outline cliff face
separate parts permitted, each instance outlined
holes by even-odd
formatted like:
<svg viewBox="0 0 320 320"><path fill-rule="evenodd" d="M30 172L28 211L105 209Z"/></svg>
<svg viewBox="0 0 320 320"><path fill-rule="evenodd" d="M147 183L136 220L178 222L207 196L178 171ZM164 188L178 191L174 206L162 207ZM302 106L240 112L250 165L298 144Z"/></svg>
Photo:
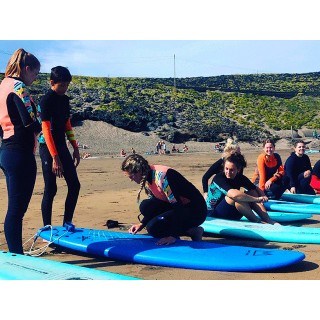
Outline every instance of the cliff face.
<svg viewBox="0 0 320 320"><path fill-rule="evenodd" d="M67 94L71 97L72 119L74 125L80 125L83 120L101 121L132 132L140 132L146 135L156 134L159 138L174 143L182 143L189 140L209 142L223 140L230 136L236 137L240 141L260 141L267 137L274 136L276 131L283 130L296 130L306 128L313 129L318 127L320 82L318 73L297 75L273 75L223 76L217 77L176 79L177 86L173 88L173 79L121 78L102 78L74 76ZM49 87L47 74L41 74L31 87L31 91L36 103Z"/></svg>

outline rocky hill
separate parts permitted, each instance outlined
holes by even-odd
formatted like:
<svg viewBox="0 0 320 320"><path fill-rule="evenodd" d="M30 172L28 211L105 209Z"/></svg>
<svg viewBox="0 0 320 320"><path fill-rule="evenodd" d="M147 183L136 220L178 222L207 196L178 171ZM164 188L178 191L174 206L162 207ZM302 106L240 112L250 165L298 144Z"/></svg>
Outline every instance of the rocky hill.
<svg viewBox="0 0 320 320"><path fill-rule="evenodd" d="M146 136L153 136L174 143L182 143L186 141L211 142L223 140L230 136L236 137L239 141L258 142L270 135L280 140L279 132L289 131L291 136L299 136L299 130L311 130L319 128L319 95L320 89L319 73L309 73L311 74L247 75L176 79L176 87L173 87L173 79L127 78L103 78L74 76L68 91L71 100L73 125L80 127L85 120L104 122L119 128ZM40 96L48 89L48 74L41 74L31 87L35 101L39 101Z"/></svg>

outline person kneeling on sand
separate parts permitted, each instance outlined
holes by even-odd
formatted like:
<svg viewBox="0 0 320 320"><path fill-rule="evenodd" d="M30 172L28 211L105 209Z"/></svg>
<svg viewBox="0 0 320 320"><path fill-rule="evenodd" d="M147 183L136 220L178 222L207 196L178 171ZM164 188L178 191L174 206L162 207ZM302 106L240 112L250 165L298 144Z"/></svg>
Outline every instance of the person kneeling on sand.
<svg viewBox="0 0 320 320"><path fill-rule="evenodd" d="M145 226L150 235L161 239L156 243L159 245L166 245L174 243L180 236L190 236L192 240L197 241L202 240L203 228L199 226L205 221L207 213L206 203L199 190L181 174L172 168L162 165L149 165L148 161L138 154L132 154L127 157L121 165L121 169L128 178L141 186L137 198L140 213L138 217L141 222L138 224L134 224L129 230L130 233L135 234L142 230ZM140 202L140 193L144 189L149 198ZM140 214L143 218L140 220Z"/></svg>
<svg viewBox="0 0 320 320"><path fill-rule="evenodd" d="M242 154L234 153L224 159L223 172L217 173L214 178L212 183L209 187L209 191L206 201L208 209L208 215L218 218L230 220L240 220L244 215L250 222L260 222L261 220L266 223L273 224L278 224L270 218L263 204L264 202L268 201L268 198L260 188L256 186L245 176L241 173L246 166L246 160ZM248 191L245 192L239 191L242 187ZM260 218L260 220L253 211L253 210L257 213Z"/></svg>

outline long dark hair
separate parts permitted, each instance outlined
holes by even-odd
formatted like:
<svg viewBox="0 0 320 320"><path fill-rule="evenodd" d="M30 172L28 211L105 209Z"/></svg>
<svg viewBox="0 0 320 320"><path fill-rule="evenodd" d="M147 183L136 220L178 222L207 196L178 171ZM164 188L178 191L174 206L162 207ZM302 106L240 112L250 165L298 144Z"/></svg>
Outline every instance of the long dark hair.
<svg viewBox="0 0 320 320"><path fill-rule="evenodd" d="M137 201L139 204L141 191L144 189L147 195L148 193L146 187L145 187L148 175L151 170L151 169L148 162L145 158L138 154L132 154L127 157L123 161L121 166L121 170L129 173L141 173L142 177L141 181L140 182L140 189L137 196Z"/></svg>
<svg viewBox="0 0 320 320"><path fill-rule="evenodd" d="M241 154L237 153L233 153L224 159L224 165L227 161L234 164L235 164L239 172L243 172L243 169L246 168L247 164L245 157Z"/></svg>

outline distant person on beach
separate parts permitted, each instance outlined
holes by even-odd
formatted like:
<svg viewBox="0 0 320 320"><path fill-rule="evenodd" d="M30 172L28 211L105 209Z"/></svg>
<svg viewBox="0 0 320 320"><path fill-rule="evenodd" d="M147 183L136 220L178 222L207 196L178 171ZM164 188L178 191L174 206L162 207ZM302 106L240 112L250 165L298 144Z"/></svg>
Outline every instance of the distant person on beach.
<svg viewBox="0 0 320 320"><path fill-rule="evenodd" d="M189 149L187 145L185 143L183 147L183 152L186 152L184 153L188 152Z"/></svg>
<svg viewBox="0 0 320 320"><path fill-rule="evenodd" d="M62 66L58 66L51 69L50 80L50 88L46 94L42 97L38 108L42 123L42 134L39 138L40 145L39 152L42 164L42 168L45 187L41 206L43 222L44 226L52 224L52 207L54 198L57 192L57 186L56 177L64 178L67 184L68 192L66 197L63 221L63 225L72 226L72 221L80 189L80 184L76 169L80 162L80 156L79 149L71 123L70 118L70 112L69 97L65 94L72 79L72 77L68 69ZM71 156L66 143L66 136L73 148L73 155Z"/></svg>
<svg viewBox="0 0 320 320"><path fill-rule="evenodd" d="M35 184L36 179L37 167L35 156L36 144L36 136L40 133L41 127L36 116L37 112L35 105L27 87L32 85L36 78L40 70L40 62L35 56L27 52L23 49L18 49L12 55L7 64L5 72L5 77L2 81L0 87L0 125L2 129L2 138L0 152L0 166L5 175L8 195L8 204L7 211L4 223L4 231L9 252L23 254L22 232L23 226L23 219L31 199Z"/></svg>
<svg viewBox="0 0 320 320"><path fill-rule="evenodd" d="M121 157L125 157L126 155L126 153L124 149L121 149L120 154Z"/></svg>
<svg viewBox="0 0 320 320"><path fill-rule="evenodd" d="M291 154L286 161L284 166L286 175L289 179L289 184L288 188L291 193L305 194L309 194L313 195L316 193L310 185L312 168L310 158L305 153L305 142L302 140L297 140L294 145L294 150Z"/></svg>
<svg viewBox="0 0 320 320"><path fill-rule="evenodd" d="M172 153L179 152L179 150L175 145L174 143L171 150Z"/></svg>
<svg viewBox="0 0 320 320"><path fill-rule="evenodd" d="M314 190L316 194L320 194L320 160L318 160L313 167L311 174L311 180L310 185Z"/></svg>
<svg viewBox="0 0 320 320"><path fill-rule="evenodd" d="M285 173L281 158L279 154L275 152L275 142L271 139L266 139L263 143L263 152L258 156L257 161L257 167L255 172L251 180L254 184L258 185L261 190L267 195L269 199L279 199L287 188L288 187L287 178L285 177Z"/></svg>
<svg viewBox="0 0 320 320"><path fill-rule="evenodd" d="M146 227L149 234L154 237L161 238L156 244L163 245L173 244L179 237L185 235L190 236L192 240L197 241L202 240L203 228L199 227L205 220L207 211L205 202L199 190L181 174L172 168L162 165L149 165L148 161L140 155L136 154L127 157L122 164L121 169L128 178L140 185L140 189L137 199L140 213L138 217L141 223L135 224L128 231L134 235ZM144 189L149 198L140 202L140 193ZM143 218L140 220L140 214Z"/></svg>
<svg viewBox="0 0 320 320"><path fill-rule="evenodd" d="M86 159L92 156L91 155L91 154L87 152L85 152L84 154L83 152L82 159Z"/></svg>
<svg viewBox="0 0 320 320"><path fill-rule="evenodd" d="M234 140L230 138L228 138L223 151L222 157L218 160L212 164L212 165L203 176L202 178L202 182L203 194L205 199L207 198L209 179L215 175L223 170L224 159L230 155L234 153L239 153L240 155L241 151L240 146Z"/></svg>
<svg viewBox="0 0 320 320"><path fill-rule="evenodd" d="M246 166L246 161L243 155L238 153L234 153L224 159L223 172L217 173L213 179L212 183L209 187L208 195L206 200L208 209L208 216L212 216L218 218L230 220L240 220L244 215L250 222L260 222L260 220L252 210L256 212L263 222L271 224L277 223L270 218L263 204L264 202L268 201L268 197L245 176L241 173ZM241 187L247 190L247 193L240 191Z"/></svg>

